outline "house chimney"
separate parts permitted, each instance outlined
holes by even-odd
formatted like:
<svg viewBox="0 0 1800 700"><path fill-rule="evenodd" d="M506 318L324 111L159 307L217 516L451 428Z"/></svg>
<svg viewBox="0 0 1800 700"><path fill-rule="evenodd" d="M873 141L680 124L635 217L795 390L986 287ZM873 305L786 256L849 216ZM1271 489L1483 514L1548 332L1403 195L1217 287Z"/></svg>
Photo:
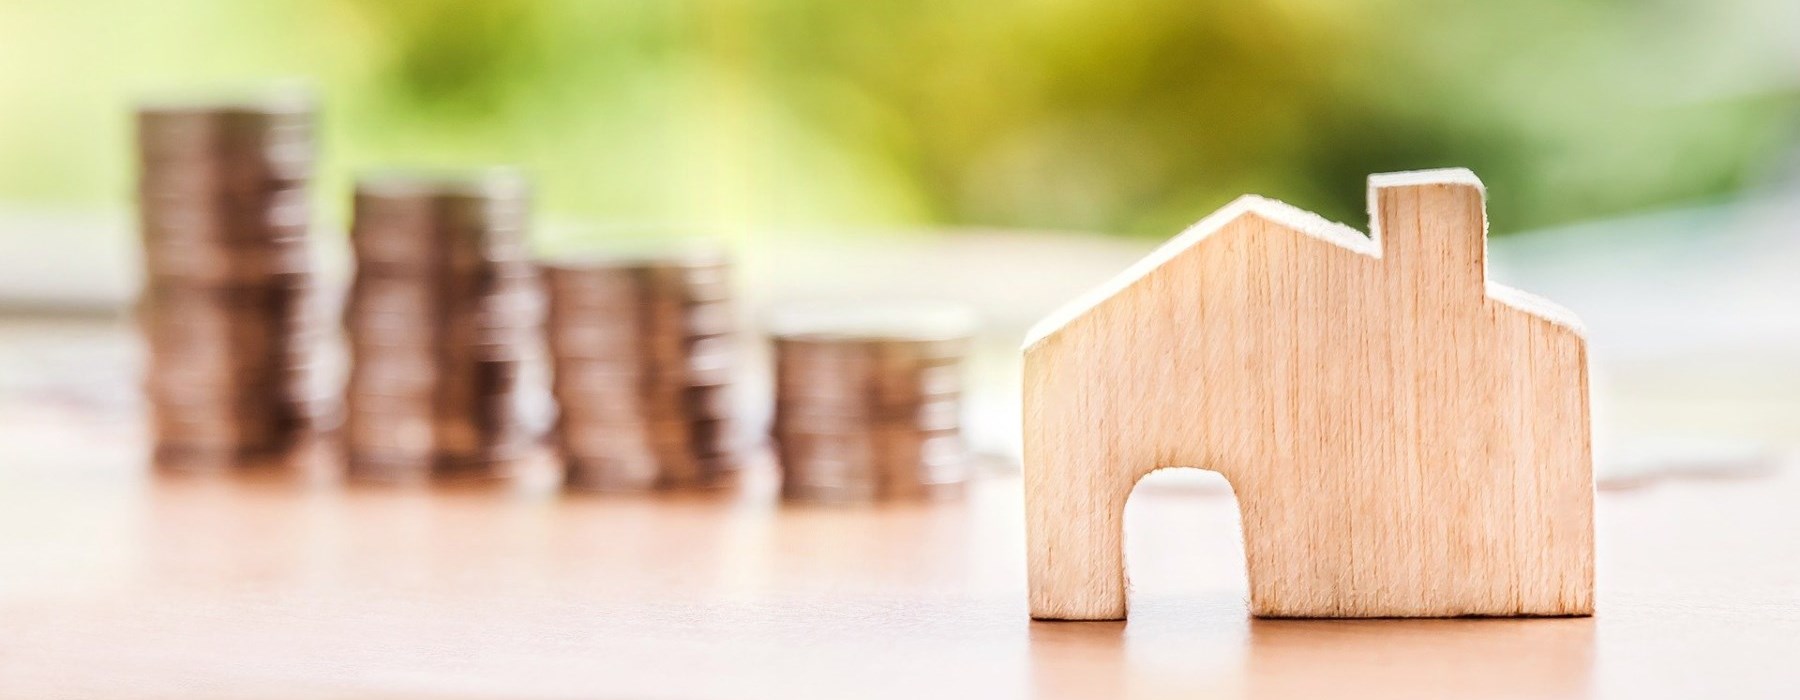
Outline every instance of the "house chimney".
<svg viewBox="0 0 1800 700"><path fill-rule="evenodd" d="M1486 242L1485 190L1479 179L1467 169L1445 169L1373 175L1368 179L1372 234L1382 251L1383 264L1391 274L1403 275L1421 297L1446 296L1478 299L1485 294Z"/></svg>

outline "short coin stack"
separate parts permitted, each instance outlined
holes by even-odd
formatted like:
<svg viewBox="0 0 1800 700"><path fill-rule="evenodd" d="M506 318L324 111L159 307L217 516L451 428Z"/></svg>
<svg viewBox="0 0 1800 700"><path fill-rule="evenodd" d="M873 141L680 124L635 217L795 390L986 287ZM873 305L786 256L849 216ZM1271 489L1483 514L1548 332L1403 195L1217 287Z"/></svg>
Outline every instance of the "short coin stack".
<svg viewBox="0 0 1800 700"><path fill-rule="evenodd" d="M385 174L360 178L356 188L351 239L357 267L344 316L351 357L345 432L351 478L404 482L454 477L493 478L532 453L538 439L528 416L531 388L525 380L538 349L542 307L541 291L524 242L530 192L520 174L500 169L464 174Z"/></svg>
<svg viewBox="0 0 1800 700"><path fill-rule="evenodd" d="M331 403L319 382L318 342L321 330L313 300L314 274L308 248L308 186L313 164L313 111L308 100L275 100L240 104L145 105L137 111L138 154L140 159L139 218L146 273L136 315L148 345L146 387L155 433L155 462L165 467L216 467L257 464L280 458L328 421Z"/></svg>
<svg viewBox="0 0 1800 700"><path fill-rule="evenodd" d="M836 502L932 498L957 495L968 475L967 454L960 432L962 365L974 326L972 315L957 307L873 306L846 311L815 307L793 307L771 316L770 330L774 340L776 398L772 434L781 469L783 496L793 500Z"/></svg>
<svg viewBox="0 0 1800 700"><path fill-rule="evenodd" d="M731 301L728 262L717 254L691 251L625 258L562 259L541 263L551 304L546 334L554 371L553 390L560 409L555 433L566 465L566 483L573 488L619 491L716 487L730 483L741 458L733 435L731 374L736 366L736 319Z"/></svg>

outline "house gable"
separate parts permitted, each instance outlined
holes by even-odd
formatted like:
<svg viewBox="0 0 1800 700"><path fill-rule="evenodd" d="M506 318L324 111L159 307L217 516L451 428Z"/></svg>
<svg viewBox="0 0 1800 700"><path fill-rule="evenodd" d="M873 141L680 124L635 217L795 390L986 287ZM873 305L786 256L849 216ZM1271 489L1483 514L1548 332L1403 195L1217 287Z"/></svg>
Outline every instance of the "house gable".
<svg viewBox="0 0 1800 700"><path fill-rule="evenodd" d="M1130 287L1187 250L1199 245L1246 216L1258 216L1297 234L1308 236L1372 258L1382 258L1384 249L1377 203L1382 189L1435 185L1453 185L1477 188L1485 202L1485 187L1476 175L1464 168L1379 173L1368 178L1369 234L1280 201L1254 195L1241 196L1181 232L1113 278L1057 308L1030 328L1021 347L1027 350ZM1489 299L1581 334L1584 329L1574 313L1546 299L1489 281L1484 285ZM1483 239L1486 235L1484 218Z"/></svg>

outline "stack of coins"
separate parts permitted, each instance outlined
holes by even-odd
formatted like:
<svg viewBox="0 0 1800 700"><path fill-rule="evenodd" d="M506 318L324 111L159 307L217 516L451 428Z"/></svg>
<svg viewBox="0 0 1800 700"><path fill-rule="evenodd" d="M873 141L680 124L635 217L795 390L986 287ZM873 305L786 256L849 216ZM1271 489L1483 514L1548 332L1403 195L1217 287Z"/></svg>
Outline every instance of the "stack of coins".
<svg viewBox="0 0 1800 700"><path fill-rule="evenodd" d="M712 487L729 484L740 456L733 435L731 375L735 367L736 319L730 300L728 263L718 254L687 252L613 259L566 259L542 263L550 304L546 338L554 369L552 386L560 411L555 433L566 465L566 483L573 488L620 491Z"/></svg>
<svg viewBox="0 0 1800 700"><path fill-rule="evenodd" d="M529 366L537 357L542 310L541 290L524 243L530 193L521 175L499 169L456 175L390 173L361 178L356 187L351 238L357 268L343 316L350 347L350 372L346 392L345 439L351 478L387 481L418 481L435 478L500 476L535 449L537 436L529 419Z"/></svg>
<svg viewBox="0 0 1800 700"><path fill-rule="evenodd" d="M771 317L770 330L774 341L776 398L772 434L782 473L782 495L793 500L836 502L934 498L959 494L968 474L967 453L960 432L962 366L974 327L973 316L958 307L873 306L859 309L789 308Z"/></svg>
<svg viewBox="0 0 1800 700"><path fill-rule="evenodd" d="M146 391L152 415L157 465L175 467L216 467L257 464L281 457L328 421L331 403L319 382L318 338L322 329L313 300L314 274L308 248L308 187L313 165L312 106L305 99L236 104L146 105L138 109L139 215L146 275L136 315L148 345Z"/></svg>

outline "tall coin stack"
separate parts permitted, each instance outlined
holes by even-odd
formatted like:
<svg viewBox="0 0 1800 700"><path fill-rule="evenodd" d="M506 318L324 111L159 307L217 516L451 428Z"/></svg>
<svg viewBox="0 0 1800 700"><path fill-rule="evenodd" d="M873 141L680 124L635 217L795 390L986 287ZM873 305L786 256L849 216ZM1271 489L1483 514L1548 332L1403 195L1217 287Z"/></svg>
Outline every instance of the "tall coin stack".
<svg viewBox="0 0 1800 700"><path fill-rule="evenodd" d="M547 337L554 370L552 386L560 411L555 433L566 465L566 483L573 488L619 491L718 487L730 483L741 457L733 435L731 375L736 366L736 319L731 301L728 262L717 254L688 252L618 259L566 259L542 263L550 302Z"/></svg>
<svg viewBox="0 0 1800 700"><path fill-rule="evenodd" d="M959 494L970 470L960 428L963 361L975 326L972 315L957 307L874 306L854 309L792 307L772 316L769 324L774 343L776 400L771 434L782 472L782 494L790 500L842 502L939 498Z"/></svg>
<svg viewBox="0 0 1800 700"><path fill-rule="evenodd" d="M351 240L357 268L344 313L351 363L347 386L345 437L351 478L385 481L498 477L536 448L537 436L529 419L529 370L539 347L542 301L536 273L525 246L530 191L520 174L498 169L458 175L386 174L361 178L356 185Z"/></svg>
<svg viewBox="0 0 1800 700"><path fill-rule="evenodd" d="M264 103L142 105L137 112L139 171L139 220L146 274L136 313L148 350L146 389L155 435L154 459L160 467L216 467L258 464L281 457L327 420L330 404L319 382L319 323L313 303L314 272L308 249L308 186L313 165L313 109L307 100L272 100Z"/></svg>

